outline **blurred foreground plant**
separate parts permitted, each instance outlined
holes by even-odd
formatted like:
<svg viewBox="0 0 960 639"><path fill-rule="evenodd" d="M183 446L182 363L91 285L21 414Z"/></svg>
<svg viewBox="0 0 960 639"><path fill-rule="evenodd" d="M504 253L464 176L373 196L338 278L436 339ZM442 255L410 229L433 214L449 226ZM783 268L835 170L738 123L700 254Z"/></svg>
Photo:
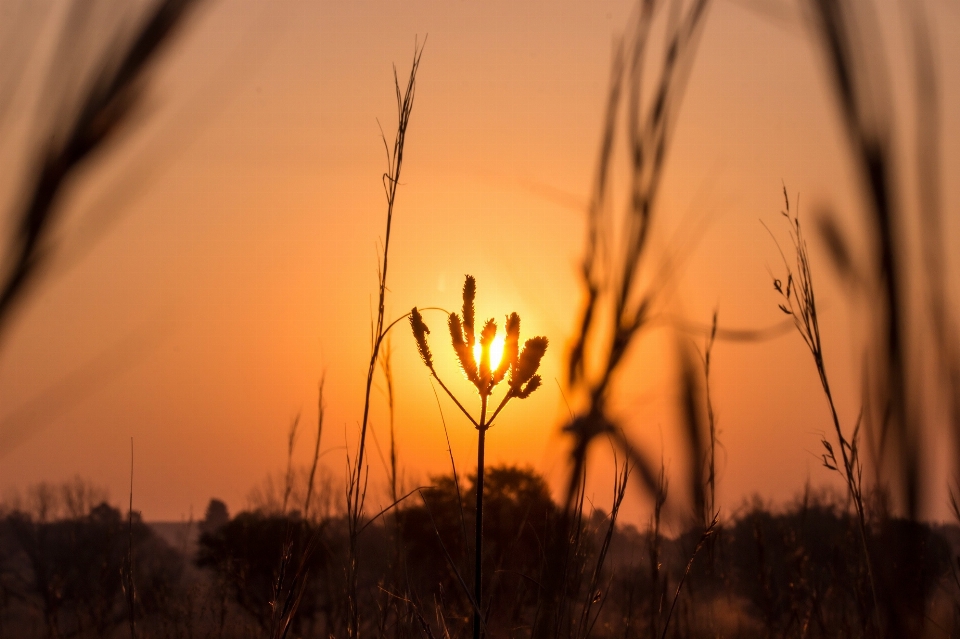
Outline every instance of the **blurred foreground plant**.
<svg viewBox="0 0 960 639"><path fill-rule="evenodd" d="M201 0L161 0L148 7L142 18L108 36L94 33L99 24L95 19L96 12L90 2L77 2L69 9L61 46L49 72L49 93L44 102L59 106L37 137L37 149L28 160L31 164L14 208L7 212L13 231L0 261L0 331L6 328L15 305L21 301L41 270L56 253L52 236L62 215L65 192L77 181L83 179L83 169L106 150L141 113L150 73L156 60L177 34ZM92 60L89 70L80 67L94 37L114 42ZM0 102L7 100L17 88L0 82ZM75 96L69 93L76 77L89 77ZM19 79L15 70L13 80Z"/></svg>
<svg viewBox="0 0 960 639"><path fill-rule="evenodd" d="M502 356L494 369L491 359L492 346L497 333L497 325L493 319L487 319L480 333L479 344L479 363L475 351L476 341L474 300L476 292L476 280L467 274L463 290L462 318L455 313L449 313L448 324L453 346L465 376L477 388L481 403L479 419L475 419L443 382L434 368L432 355L426 337L430 332L417 308L412 308L410 322L420 355L431 374L478 431L478 452L476 494L474 613L474 639L481 637L482 611L481 605L483 491L485 434L504 407L512 398L525 399L541 385L542 381L537 371L548 346L548 338L540 336L528 339L519 351L520 317L512 312L506 319L506 335ZM488 402L495 387L509 374L508 389L495 410L488 418Z"/></svg>

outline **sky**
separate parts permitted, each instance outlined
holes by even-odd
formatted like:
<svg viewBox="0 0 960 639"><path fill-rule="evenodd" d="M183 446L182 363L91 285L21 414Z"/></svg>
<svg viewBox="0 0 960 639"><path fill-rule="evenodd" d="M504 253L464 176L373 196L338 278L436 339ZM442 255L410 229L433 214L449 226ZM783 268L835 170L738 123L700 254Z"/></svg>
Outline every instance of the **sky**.
<svg viewBox="0 0 960 639"><path fill-rule="evenodd" d="M0 344L0 490L8 496L40 481L60 482L78 476L106 488L115 503L127 502L133 451L134 506L150 521L200 518L210 497L224 499L233 513L248 506L251 491L285 469L289 424L300 415L295 463L308 464L316 430L319 381L325 380L322 462L334 486L344 478L347 455L355 454L385 225L383 133L391 141L396 124L394 72L404 81L416 46L424 46L390 241L386 316L398 318L414 306L456 309L465 274L477 277L477 316L501 318L514 310L522 319L522 339L543 334L550 339L540 391L509 406L487 438L487 463L523 463L545 474L556 492L563 484L569 442L560 431L568 414L563 371L583 295L578 275L614 43L632 16L633 2L433 2L267 3L223 0L204 5L154 73L138 122L70 187L46 276L18 309ZM784 186L812 222L814 210L834 209L842 225L855 227L862 205L826 73L808 24L795 3L717 2L711 3L670 151L660 202L666 221L653 232L658 250L686 247L662 321L633 347L611 403L629 435L674 476L684 468L671 407L676 397L672 359L678 341L703 346L703 337L676 330L676 322L708 324L715 309L724 328L764 328L782 322L771 280L782 271L776 245L762 222L780 234ZM769 341L715 345L710 384L719 427L719 497L729 514L755 495L773 505L792 500L805 484L841 486L820 461L821 437L832 428L813 362L796 332ZM406 487L418 486L450 468L443 423L459 470L475 465L476 433L447 399L438 400L405 322L391 332L397 446ZM57 2L31 13L25 3L4 5L24 26L0 33L20 56L6 56L4 78L17 63L26 69L0 122L7 143L0 153L0 204L12 206L46 109L40 73L64 15ZM843 422L852 425L859 409L864 306L838 281L816 239L810 241L828 366ZM959 4L928 1L945 114L960 112ZM904 165L909 164L909 76L896 2L878 0L890 57ZM385 504L383 455L389 439L384 380L379 376L373 392L370 504ZM935 432L929 447L929 517L946 518L947 447ZM943 118L944 203L960 202L960 137L957 119ZM456 393L470 397L448 347L442 313L426 313L438 370ZM588 493L599 506L609 502L613 479L610 447L599 443L591 453ZM644 521L647 504L638 485L628 500L631 519ZM951 215L944 241L955 250L957 215ZM949 262L951 291L957 293L957 264Z"/></svg>

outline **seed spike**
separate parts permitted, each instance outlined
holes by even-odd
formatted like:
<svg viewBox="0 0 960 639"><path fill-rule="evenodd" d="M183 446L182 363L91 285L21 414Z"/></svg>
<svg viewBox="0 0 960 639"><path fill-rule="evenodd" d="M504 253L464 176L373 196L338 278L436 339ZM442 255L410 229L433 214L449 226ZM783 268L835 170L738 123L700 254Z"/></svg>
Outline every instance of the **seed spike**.
<svg viewBox="0 0 960 639"><path fill-rule="evenodd" d="M489 394L493 386L492 381L493 377L491 372L490 363L490 355L491 345L497 333L497 325L492 318L487 320L482 330L480 339L481 351L481 358L479 368L479 383L478 388L482 395Z"/></svg>
<svg viewBox="0 0 960 639"><path fill-rule="evenodd" d="M518 395L522 390L522 386L534 376L538 369L542 358L546 351L548 344L547 338L541 336L532 338L526 341L523 350L520 354L518 366L511 373L510 385L513 393Z"/></svg>
<svg viewBox="0 0 960 639"><path fill-rule="evenodd" d="M523 388L516 396L520 399L525 399L542 385L542 378L538 375L533 375Z"/></svg>
<svg viewBox="0 0 960 639"><path fill-rule="evenodd" d="M468 379L476 385L479 379L478 375L477 366L474 356L472 346L468 346L464 339L464 335L460 318L456 313L451 313L448 320L448 324L451 336L452 344L461 364L463 370Z"/></svg>
<svg viewBox="0 0 960 639"><path fill-rule="evenodd" d="M426 340L426 335L430 333L429 329L423 321L422 317L417 308L413 307L410 317L410 323L416 340L419 353L423 361L428 368L433 371L432 355Z"/></svg>
<svg viewBox="0 0 960 639"><path fill-rule="evenodd" d="M463 326L466 344L471 350L475 344L475 311L474 304L476 292L476 282L474 277L470 275L466 275L463 290L463 305L462 309L463 319Z"/></svg>
<svg viewBox="0 0 960 639"><path fill-rule="evenodd" d="M493 384L495 385L502 381L505 376L507 371L515 368L518 364L518 346L520 326L520 319L517 313L512 313L506 320L505 326L506 334L503 352L500 364L494 373Z"/></svg>

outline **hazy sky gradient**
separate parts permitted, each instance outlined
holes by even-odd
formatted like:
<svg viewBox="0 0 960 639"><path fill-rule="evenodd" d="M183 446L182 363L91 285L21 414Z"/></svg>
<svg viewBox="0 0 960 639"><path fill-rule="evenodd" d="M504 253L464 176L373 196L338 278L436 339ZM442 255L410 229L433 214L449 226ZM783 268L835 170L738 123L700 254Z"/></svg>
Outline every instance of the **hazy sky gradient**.
<svg viewBox="0 0 960 639"><path fill-rule="evenodd" d="M319 378L326 373L325 464L336 481L344 477L344 443L355 449L386 210L380 176L387 165L377 120L391 141L396 121L392 64L405 79L416 42L426 40L391 241L388 318L418 306L457 308L464 273L478 278L478 317L522 316L522 337L549 336L544 389L508 409L488 437L487 461L531 464L560 486L567 443L558 433L567 412L558 385L581 296L576 269L583 245L584 212L594 173L613 43L631 15L632 2L371 2L272 3L223 1L204 7L155 78L142 121L71 194L57 261L37 291L22 306L0 349L0 486L12 488L79 475L109 488L113 501L126 501L131 436L135 447L135 506L149 519L200 517L210 496L224 499L235 513L253 487L285 466L287 426L299 412L302 426L296 459L306 464L312 444ZM715 307L724 327L765 327L782 321L770 276L781 272L777 250L760 220L779 230L783 182L812 224L815 208L830 205L852 229L860 212L842 133L812 37L795 5L718 2L711 6L671 151L661 199L666 223L654 231L657 246L670 251L679 239L687 245L669 315L706 325ZM819 462L820 436L831 427L812 361L797 334L766 342L717 344L712 389L720 426L722 506L733 508L750 494L779 502L833 477ZM671 419L673 331L666 327L647 334L632 356L614 403L634 437L675 471L682 468ZM409 487L449 468L442 424L430 382L404 322L393 335L399 452ZM846 424L858 411L863 311L837 282L815 240L812 249L828 366ZM957 3L929 1L941 67L945 203L951 248L956 252L960 162L960 84ZM8 201L29 142L30 123L7 113L3 131L19 141L2 151L4 202ZM459 469L475 464L475 433L446 401L440 401ZM896 2L881 0L899 96L906 87ZM426 314L444 379L458 379L440 313ZM591 491L602 504L610 494L609 450L595 448ZM384 500L381 458L372 447L372 508ZM372 422L381 446L387 443L385 402L378 388ZM945 514L942 458L934 464L933 514ZM19 108L31 105L30 85L21 85ZM897 101L901 121L910 121L909 99Z"/></svg>

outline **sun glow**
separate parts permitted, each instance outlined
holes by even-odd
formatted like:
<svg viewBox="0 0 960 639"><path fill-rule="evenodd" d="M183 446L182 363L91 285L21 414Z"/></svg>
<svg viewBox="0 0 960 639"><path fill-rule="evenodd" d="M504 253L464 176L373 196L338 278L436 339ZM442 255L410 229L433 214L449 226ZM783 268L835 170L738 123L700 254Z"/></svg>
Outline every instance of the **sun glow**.
<svg viewBox="0 0 960 639"><path fill-rule="evenodd" d="M490 351L490 366L491 370L495 370L500 364L503 354L505 340L504 336L497 334L494 338L491 344ZM473 351L475 360L479 366L481 356L481 346L479 341L474 344Z"/></svg>

